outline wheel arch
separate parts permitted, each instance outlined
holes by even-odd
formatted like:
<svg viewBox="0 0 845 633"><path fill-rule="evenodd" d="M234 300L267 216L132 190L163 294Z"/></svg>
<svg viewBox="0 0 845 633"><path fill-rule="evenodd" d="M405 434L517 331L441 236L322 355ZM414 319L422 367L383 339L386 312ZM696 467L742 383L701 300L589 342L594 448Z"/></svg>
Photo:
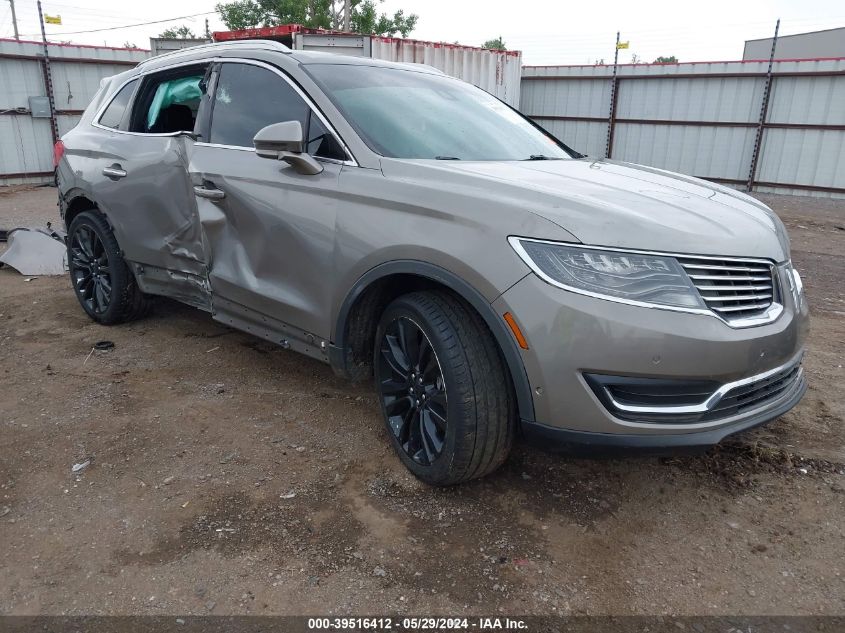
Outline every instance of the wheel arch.
<svg viewBox="0 0 845 633"><path fill-rule="evenodd" d="M95 210L105 217L105 215L93 197L81 190L72 190L62 197L61 203L62 207L62 213L66 229L69 230L74 218L84 211Z"/></svg>
<svg viewBox="0 0 845 633"><path fill-rule="evenodd" d="M355 380L367 379L371 374L371 353L378 318L388 303L401 294L423 289L447 289L460 297L480 315L492 333L502 354L512 382L520 418L527 421L534 421L534 409L529 380L516 342L503 319L479 291L455 274L441 267L425 262L413 260L396 260L376 266L359 278L344 298L335 320L332 342L328 350L330 363L337 374ZM365 333L356 335L351 330L361 326ZM355 350L357 344L362 350Z"/></svg>

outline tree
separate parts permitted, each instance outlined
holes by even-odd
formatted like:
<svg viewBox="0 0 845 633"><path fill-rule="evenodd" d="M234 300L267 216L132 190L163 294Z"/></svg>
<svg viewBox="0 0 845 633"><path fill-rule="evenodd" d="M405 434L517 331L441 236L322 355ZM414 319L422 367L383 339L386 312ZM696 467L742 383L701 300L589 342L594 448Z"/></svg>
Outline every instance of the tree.
<svg viewBox="0 0 845 633"><path fill-rule="evenodd" d="M639 54L633 53L631 57L631 63L634 64L639 64L643 63L642 58L638 55Z"/></svg>
<svg viewBox="0 0 845 633"><path fill-rule="evenodd" d="M499 50L508 50L501 36L499 37L485 41L482 45L482 48L485 48Z"/></svg>
<svg viewBox="0 0 845 633"><path fill-rule="evenodd" d="M136 49L138 48L136 44L128 41L127 41L123 43L123 48L130 49Z"/></svg>
<svg viewBox="0 0 845 633"><path fill-rule="evenodd" d="M177 39L196 39L196 35L194 33L188 26L183 24L181 26L164 30L159 36L160 38Z"/></svg>
<svg viewBox="0 0 845 633"><path fill-rule="evenodd" d="M674 56L660 56L656 59L655 59L654 63L678 63L677 57L673 55Z"/></svg>
<svg viewBox="0 0 845 633"><path fill-rule="evenodd" d="M227 28L237 30L266 26L274 26L282 24L300 24L308 27L338 30L342 29L344 24L344 0L235 0L231 2L217 4L216 9ZM378 6L385 0L350 0L350 29L354 32L389 36L399 33L405 38L415 28L418 18L415 14L406 15L401 9L394 12L392 16L378 11Z"/></svg>

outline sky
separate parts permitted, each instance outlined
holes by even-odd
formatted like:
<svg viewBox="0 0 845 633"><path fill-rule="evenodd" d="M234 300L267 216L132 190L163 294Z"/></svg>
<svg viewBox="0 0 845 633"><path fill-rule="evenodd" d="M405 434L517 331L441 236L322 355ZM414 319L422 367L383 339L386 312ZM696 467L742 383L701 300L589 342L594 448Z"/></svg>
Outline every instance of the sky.
<svg viewBox="0 0 845 633"><path fill-rule="evenodd" d="M601 2L561 0L384 0L381 7L389 13L400 8L419 15L418 27L410 36L417 39L452 42L477 46L489 39L501 36L509 49L522 50L524 65L591 64L599 60L612 63L616 32L621 31L621 41L630 41L630 49L620 51L619 63L630 63L634 54L641 61L650 62L659 56L675 56L681 61L717 61L741 59L744 40L772 36L777 18L781 17L781 35L845 26L845 3L840 0L710 0L706 2L605 0ZM62 16L62 26L47 25L48 40L123 47L126 42L148 49L150 40L167 27L187 24L198 34L204 32L207 17L212 31L225 29L214 11L216 0L146 0L132 3L118 0L43 0L44 13ZM15 0L21 39L40 39L36 0ZM12 29L8 0L0 0L0 37L11 37ZM179 19L129 28L113 28L171 18Z"/></svg>

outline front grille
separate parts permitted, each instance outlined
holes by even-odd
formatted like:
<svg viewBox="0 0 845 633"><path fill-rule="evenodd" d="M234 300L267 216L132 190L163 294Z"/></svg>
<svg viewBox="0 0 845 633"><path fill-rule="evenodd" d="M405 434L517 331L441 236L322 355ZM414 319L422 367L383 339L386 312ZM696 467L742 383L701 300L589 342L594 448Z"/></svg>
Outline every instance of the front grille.
<svg viewBox="0 0 845 633"><path fill-rule="evenodd" d="M752 260L726 260L683 257L678 259L699 292L707 307L726 320L730 321L763 315L778 298L778 290L774 274L774 267L768 263Z"/></svg>

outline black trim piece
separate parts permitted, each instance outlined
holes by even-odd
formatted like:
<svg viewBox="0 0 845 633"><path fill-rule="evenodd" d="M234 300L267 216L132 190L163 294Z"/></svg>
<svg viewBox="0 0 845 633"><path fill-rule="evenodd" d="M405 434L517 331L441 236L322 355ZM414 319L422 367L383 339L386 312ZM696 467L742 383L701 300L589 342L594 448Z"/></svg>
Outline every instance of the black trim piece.
<svg viewBox="0 0 845 633"><path fill-rule="evenodd" d="M584 373L583 376L595 394L609 410L615 410L614 404L607 395L611 394L616 401L627 405L646 406L681 406L696 405L705 401L721 386L718 382L710 380L688 380L634 377Z"/></svg>
<svg viewBox="0 0 845 633"><path fill-rule="evenodd" d="M494 311L491 305L481 293L461 278L445 269L429 263L413 260L396 260L379 265L364 274L350 289L339 310L328 356L334 370L341 375L346 375L348 364L351 354L344 341L347 320L353 305L370 284L382 278L396 274L410 274L436 281L456 292L478 312L493 333L506 361L513 383L520 417L525 421L533 421L535 417L533 399L529 380L517 344L502 318Z"/></svg>
<svg viewBox="0 0 845 633"><path fill-rule="evenodd" d="M791 397L777 406L758 413L736 423L718 428L698 432L667 434L621 434L586 432L555 427L523 419L522 423L523 435L529 442L557 451L572 451L579 452L591 449L617 449L626 452L646 451L651 452L665 452L679 449L704 448L717 444L729 436L769 422L788 412L800 401L807 389L807 382L802 378L800 384Z"/></svg>

